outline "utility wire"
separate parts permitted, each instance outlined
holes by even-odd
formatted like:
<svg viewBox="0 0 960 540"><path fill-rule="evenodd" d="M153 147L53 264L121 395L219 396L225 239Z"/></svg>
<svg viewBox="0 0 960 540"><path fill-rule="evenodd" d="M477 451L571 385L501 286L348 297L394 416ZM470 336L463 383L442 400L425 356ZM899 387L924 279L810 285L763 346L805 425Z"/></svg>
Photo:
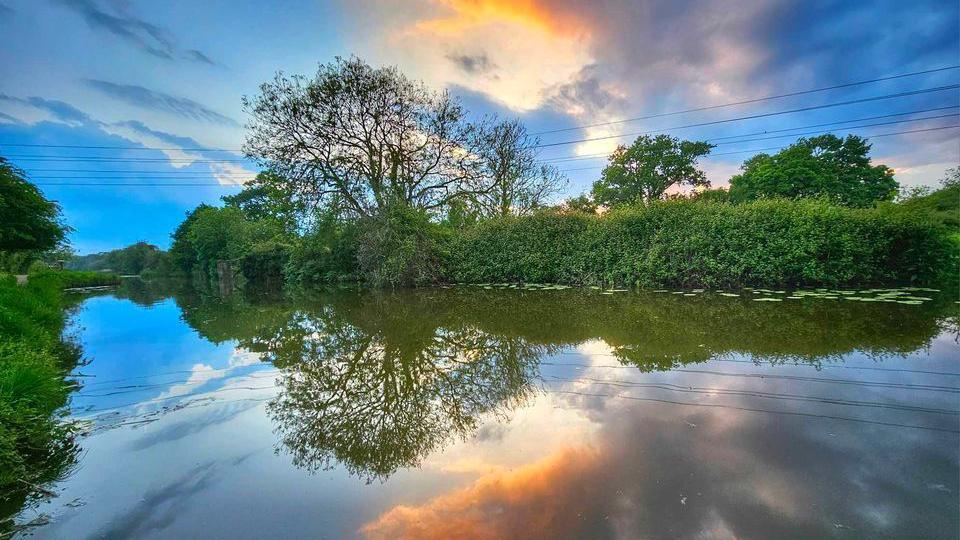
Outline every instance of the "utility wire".
<svg viewBox="0 0 960 540"><path fill-rule="evenodd" d="M874 138L898 135L915 133L936 131L948 129L960 128L960 124L945 126L913 130L885 133L866 136L869 138ZM709 154L704 157L712 157L724 155L729 155L745 153L758 152L768 150L776 150L784 148L783 146L765 148L713 154ZM605 168L605 166L594 166L590 167L586 167L570 169L562 169L558 172L570 172ZM831 131L815 132L816 133L830 133ZM756 141L761 139L752 139Z"/></svg>
<svg viewBox="0 0 960 540"><path fill-rule="evenodd" d="M777 133L841 124L900 116L945 110L956 109L960 106L956 105L934 108L908 112L874 116L855 119L831 122L773 130L767 130L742 134L718 137L714 137L709 141L715 141L719 140ZM603 152L573 157L560 157L544 159L543 162L555 163L588 159L593 159L610 156L610 152ZM885 123L882 125L900 123L913 122L952 116L956 114L908 119ZM855 129L862 126L852 126L847 129Z"/></svg>
<svg viewBox="0 0 960 540"><path fill-rule="evenodd" d="M739 121L796 113L875 101L950 90L960 89L960 83L943 86L869 97L785 110L744 116L726 119L689 124L641 132L625 133L535 145L533 148L542 148L612 139L630 136L638 136L696 127L701 127Z"/></svg>
<svg viewBox="0 0 960 540"><path fill-rule="evenodd" d="M67 183L37 182L36 185L76 187L116 186L131 187L165 187L188 186L230 187L228 188L245 187L241 184L189 183ZM874 138L906 134L937 131L958 128L960 124L913 130L893 132L872 135L868 137ZM774 150L784 148L779 146L714 154L710 154L708 157ZM593 166L570 169L562 169L558 172L571 172L600 169L605 166ZM829 131L816 133L831 133Z"/></svg>
<svg viewBox="0 0 960 540"><path fill-rule="evenodd" d="M760 102L769 100L808 94L890 80L956 69L960 68L960 64L919 71L836 85L769 96L710 106L701 107L668 112L598 123L580 125L531 133L531 135L540 135L561 132L626 123L636 121L710 110Z"/></svg>
<svg viewBox="0 0 960 540"><path fill-rule="evenodd" d="M922 94L960 88L960 84L949 85L889 94L774 112L667 128L658 131L663 131L731 122L841 106ZM237 148L206 148L202 147L192 148L170 147L74 145L57 145L14 143L0 143L0 146L50 148L129 150L188 151L219 152L230 152L241 151ZM774 97L784 97L790 95L798 95L831 89L908 76L960 68L960 65L872 80L819 89L796 92ZM592 124L575 128L566 128L554 131L561 131L614 124L643 119L721 107L731 104L702 108L611 122ZM602 137L537 145L536 147L545 147L642 134L644 133L626 133ZM215 162L247 161L242 159L239 160L205 160ZM774 98L770 97L736 103L748 103ZM8 156L9 157L46 157L34 155ZM180 161L196 162L201 160L181 159ZM175 161L171 159L157 158L158 161ZM147 158L128 158L138 160Z"/></svg>

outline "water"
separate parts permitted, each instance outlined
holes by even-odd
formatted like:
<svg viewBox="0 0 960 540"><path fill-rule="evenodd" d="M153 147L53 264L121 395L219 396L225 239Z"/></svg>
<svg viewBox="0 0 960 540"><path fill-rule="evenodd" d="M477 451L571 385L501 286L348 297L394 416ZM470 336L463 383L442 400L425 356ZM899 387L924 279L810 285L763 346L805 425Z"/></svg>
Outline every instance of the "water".
<svg viewBox="0 0 960 540"><path fill-rule="evenodd" d="M957 538L960 523L960 370L956 303L941 293L920 305L810 298L770 303L703 293L692 297L667 293L575 290L509 291L459 288L385 293L342 291L275 297L217 299L183 289L156 289L133 281L116 293L85 298L72 325L90 363L75 370L83 385L72 398L71 415L87 422L82 454L68 478L54 487L55 498L23 510L16 520L33 538Z"/></svg>

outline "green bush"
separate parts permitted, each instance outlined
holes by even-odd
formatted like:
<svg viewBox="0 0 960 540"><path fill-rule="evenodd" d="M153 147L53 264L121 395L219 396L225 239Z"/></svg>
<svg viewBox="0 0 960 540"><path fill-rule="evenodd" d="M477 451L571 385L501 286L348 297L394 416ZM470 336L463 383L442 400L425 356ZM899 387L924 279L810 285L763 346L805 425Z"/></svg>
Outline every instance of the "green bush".
<svg viewBox="0 0 960 540"><path fill-rule="evenodd" d="M677 199L611 212L601 217L572 213L544 213L527 218L509 218L484 222L455 239L450 258L450 277L457 281L480 282L522 281L657 286L834 285L885 282L931 282L956 269L957 254L943 227L922 213L884 209L848 209L817 200L763 200L738 205Z"/></svg>
<svg viewBox="0 0 960 540"><path fill-rule="evenodd" d="M356 256L357 239L359 232L357 224L340 222L328 216L316 225L312 231L301 238L293 245L285 271L285 276L288 281L304 284L318 284L357 280L359 275Z"/></svg>
<svg viewBox="0 0 960 540"><path fill-rule="evenodd" d="M359 270L364 280L374 286L418 286L437 282L443 278L443 252L446 241L443 228L431 222L425 213L401 204L396 204L389 207L381 216L365 219L360 223L356 247L356 257Z"/></svg>
<svg viewBox="0 0 960 540"><path fill-rule="evenodd" d="M247 280L257 283L282 283L284 269L290 257L290 248L288 244L271 241L256 245L240 259L240 268L243 275Z"/></svg>

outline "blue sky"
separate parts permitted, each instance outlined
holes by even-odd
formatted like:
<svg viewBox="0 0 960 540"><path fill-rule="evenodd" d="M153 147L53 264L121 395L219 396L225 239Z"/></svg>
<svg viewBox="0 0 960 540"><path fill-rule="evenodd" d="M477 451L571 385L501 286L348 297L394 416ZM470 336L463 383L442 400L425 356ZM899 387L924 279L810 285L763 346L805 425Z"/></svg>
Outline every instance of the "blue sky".
<svg viewBox="0 0 960 540"><path fill-rule="evenodd" d="M956 125L959 91L952 89L687 129L680 126L951 85L960 82L960 70L955 69L821 92L678 115L590 127L581 126L738 101L960 64L960 8L955 0L902 2L761 1L723 2L635 1L433 0L346 2L140 2L128 0L0 0L0 153L27 171L49 197L61 202L78 253L102 251L142 240L168 247L170 233L186 212L201 202L213 203L255 172L237 151L202 151L198 148L239 149L244 139L242 100L276 72L312 74L318 63L354 54L376 65L393 65L437 89L450 89L476 115L491 113L522 118L532 132L575 128L541 135L543 143L605 138L544 148L544 159L577 159L555 162L571 179L566 195L580 194L597 177L604 158L590 158L632 138L610 136L661 129L680 137L722 141L702 164L714 186L723 186L753 149L787 145L794 137L769 138L826 129L868 136ZM960 160L957 128L874 137L873 158L894 168L901 184L932 184ZM59 183L183 183L191 186L55 186ZM161 147L168 150L92 148L98 146ZM849 126L899 122L855 129ZM789 132L764 132L816 126Z"/></svg>

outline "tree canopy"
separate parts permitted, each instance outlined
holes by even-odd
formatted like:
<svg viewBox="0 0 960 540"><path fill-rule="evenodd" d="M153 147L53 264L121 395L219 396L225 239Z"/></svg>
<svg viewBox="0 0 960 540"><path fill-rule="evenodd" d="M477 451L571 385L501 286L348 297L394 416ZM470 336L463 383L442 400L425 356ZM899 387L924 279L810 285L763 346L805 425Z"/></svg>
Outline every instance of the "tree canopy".
<svg viewBox="0 0 960 540"><path fill-rule="evenodd" d="M851 135L843 139L831 134L808 138L804 138L773 155L759 154L746 161L742 167L742 173L731 178L730 197L735 203L765 197L801 198L806 197L827 197L840 204L855 207L869 207L880 201L890 200L897 194L898 184L894 178L892 169L883 165L872 165L868 155L871 146L865 138Z"/></svg>
<svg viewBox="0 0 960 540"><path fill-rule="evenodd" d="M487 217L513 215L526 215L539 208L546 206L547 200L565 187L566 180L555 167L537 162L537 151L540 139L529 135L524 125L516 119L497 122L490 122L479 129L480 141L476 148L481 160L482 173L489 183L488 189L479 192L472 198L480 216Z"/></svg>
<svg viewBox="0 0 960 540"><path fill-rule="evenodd" d="M593 184L592 194L596 203L607 206L616 206L660 199L671 186L710 186L704 172L697 168L697 159L709 153L712 146L705 142L682 141L667 135L659 135L655 137L639 136L630 147L620 145L611 155L608 164L603 170L601 179Z"/></svg>
<svg viewBox="0 0 960 540"><path fill-rule="evenodd" d="M331 207L354 216L367 217L378 215L391 203L398 202L423 210L438 210L454 199L483 191L479 179L479 164L474 147L477 141L475 126L466 121L464 107L448 94L430 91L421 83L410 80L394 68L374 68L357 58L339 59L320 66L314 78L278 74L273 81L261 85L259 95L244 99L244 106L251 116L244 152L267 169L285 178L294 196L308 208Z"/></svg>
<svg viewBox="0 0 960 540"><path fill-rule="evenodd" d="M0 225L0 251L33 251L40 252L55 248L64 240L69 228L62 223L60 208L58 204L45 198L36 186L30 183L23 172L0 157Z"/></svg>

